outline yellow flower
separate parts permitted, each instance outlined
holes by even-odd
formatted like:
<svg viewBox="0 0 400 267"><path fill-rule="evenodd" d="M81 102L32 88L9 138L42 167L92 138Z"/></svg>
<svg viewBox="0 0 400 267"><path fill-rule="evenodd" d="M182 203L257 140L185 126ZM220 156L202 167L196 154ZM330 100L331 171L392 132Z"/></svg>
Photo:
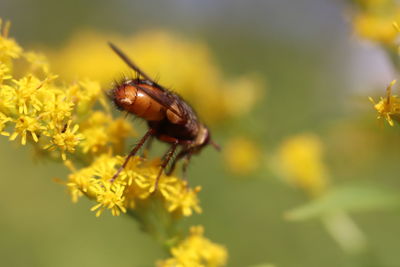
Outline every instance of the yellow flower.
<svg viewBox="0 0 400 267"><path fill-rule="evenodd" d="M224 156L225 160L228 170L235 174L239 175L243 175L248 174L254 171L259 167L260 163L260 158L262 157L260 149L252 140L242 137L236 137L229 140L227 144L225 144L223 151Z"/></svg>
<svg viewBox="0 0 400 267"><path fill-rule="evenodd" d="M279 170L288 183L303 189L304 191L312 196L316 196L322 193L326 190L328 183L328 177L326 168L322 160L322 150L323 146L320 139L316 136L312 134L302 134L289 138L283 142L279 149L277 157L277 162Z"/></svg>
<svg viewBox="0 0 400 267"><path fill-rule="evenodd" d="M49 122L49 128L54 129L60 126L65 127L64 121L72 116L73 109L75 104L72 98L65 94L65 92L60 90L50 90L44 93L46 101L42 101L43 103L41 118Z"/></svg>
<svg viewBox="0 0 400 267"><path fill-rule="evenodd" d="M111 183L103 181L102 183L97 185L96 201L100 203L91 208L92 211L98 210L96 213L96 217L99 217L106 208L111 210L112 216L118 216L121 212L126 213L125 201L124 192L126 187L118 183Z"/></svg>
<svg viewBox="0 0 400 267"><path fill-rule="evenodd" d="M165 199L169 200L167 203L167 208L169 212L178 212L178 214L182 214L184 216L191 216L194 212L199 213L203 212L199 204L199 201L197 197L197 193L201 191L201 187L199 185L193 189L188 188L186 182L183 183L174 183L173 186L169 185L171 187L162 193L166 194L165 193L167 190L167 195L163 195L167 198ZM163 182L165 183L160 183L160 189L167 183Z"/></svg>
<svg viewBox="0 0 400 267"><path fill-rule="evenodd" d="M16 43L14 39L8 37L8 35L10 24L8 21L3 28L2 21L0 18L0 32L1 30L0 39L0 61L4 62L9 63L11 59L14 59L20 57L22 52L22 48Z"/></svg>
<svg viewBox="0 0 400 267"><path fill-rule="evenodd" d="M238 117L242 116L249 113L258 101L262 98L264 92L260 89L264 87L264 83L262 79L256 75L249 75L236 78L226 83L226 88L230 89L223 91L224 94L223 99L227 114L231 114L231 116Z"/></svg>
<svg viewBox="0 0 400 267"><path fill-rule="evenodd" d="M213 243L207 239L203 236L204 232L204 228L201 226L195 226L190 228L190 236L171 249L172 258L167 259L163 261L159 261L157 265L159 267L212 267L225 266L227 261L227 252L225 248L217 244Z"/></svg>
<svg viewBox="0 0 400 267"><path fill-rule="evenodd" d="M32 52L28 52L24 53L24 55L25 59L30 63L30 70L31 72L35 72L36 70L40 70L44 72L42 73L48 74L49 72L49 64L47 59L43 54Z"/></svg>
<svg viewBox="0 0 400 267"><path fill-rule="evenodd" d="M85 138L80 144L84 153L89 153L96 154L107 151L109 143L113 142L117 143L123 141L125 136L121 136L127 133L126 132L119 136L110 136L110 127L113 127L111 130L114 131L113 120L110 115L100 111L97 111L92 113L84 123L82 123L82 133Z"/></svg>
<svg viewBox="0 0 400 267"><path fill-rule="evenodd" d="M29 111L29 113L34 113L40 110L43 104L38 97L44 82L40 81L39 79L31 75L29 75L19 80L12 80L16 84L16 88L12 91L13 95L13 99L17 108L19 113L27 115ZM29 110L28 107L31 107L36 110Z"/></svg>
<svg viewBox="0 0 400 267"><path fill-rule="evenodd" d="M15 122L15 129L14 133L10 136L10 140L12 141L16 139L20 134L21 138L21 144L24 145L26 144L27 136L28 133L30 133L32 137L35 142L38 142L39 138L38 140L37 132L46 129L45 127L41 125L37 118L21 115Z"/></svg>
<svg viewBox="0 0 400 267"><path fill-rule="evenodd" d="M79 94L74 94L74 95L77 99L78 104L77 109L78 114L87 114L96 102L101 102L99 103L103 105L103 107L108 108L108 105L105 99L105 95L102 90L100 85L99 82L91 80L86 79L83 81L79 82L80 89Z"/></svg>
<svg viewBox="0 0 400 267"><path fill-rule="evenodd" d="M11 118L7 117L7 116L0 112L0 135L8 136L10 134L7 132L3 131L6 126L6 123L11 121Z"/></svg>
<svg viewBox="0 0 400 267"><path fill-rule="evenodd" d="M394 42L398 35L398 31L393 27L393 21L400 21L400 10L397 10L395 14L391 15L380 15L368 13L362 13L358 15L354 18L354 27L357 34L362 37L367 39L385 44L385 45L394 46L396 42Z"/></svg>
<svg viewBox="0 0 400 267"><path fill-rule="evenodd" d="M370 97L369 99L374 105L375 110L378 112L378 119L386 119L386 120L391 126L395 125L393 120L399 121L400 107L400 99L396 95L392 95L392 88L396 81L394 79L387 88L387 94L385 98L381 97L379 102L377 103Z"/></svg>
<svg viewBox="0 0 400 267"><path fill-rule="evenodd" d="M0 63L0 85L2 84L4 80L12 79L10 78L13 77L9 74L10 72L10 71L9 67L5 64L1 62Z"/></svg>
<svg viewBox="0 0 400 267"><path fill-rule="evenodd" d="M65 183L68 188L71 196L74 203L78 202L79 198L85 194L90 198L94 198L95 194L93 190L92 180L87 178L92 176L92 172L93 172L91 168L84 168L78 171L70 160L66 160L64 163L70 170L72 172L68 177L69 182Z"/></svg>
<svg viewBox="0 0 400 267"><path fill-rule="evenodd" d="M71 152L71 153L75 152L76 147L83 138L83 134L77 134L78 128L79 130L79 125L74 125L72 129L70 128L72 122L71 120L62 128L64 129L59 129L59 132L54 134L52 137L51 143L49 145L45 146L45 149L49 149L49 150L53 151L57 148L59 148L61 152L62 159L66 161L66 152Z"/></svg>
<svg viewBox="0 0 400 267"><path fill-rule="evenodd" d="M191 189L187 187L186 182L172 176L168 177L163 174L160 178L157 190L158 192L154 192L155 186L155 182L159 169L156 161L147 165L140 157L133 157L129 163L119 175L115 181L111 182L112 177L125 159L121 157L113 157L108 154L104 154L97 157L91 166L73 172L69 177L68 187L75 202L83 193L99 203L92 209L96 210L99 209L97 215L100 215L103 210L110 209L113 215L119 215L121 211L125 213L127 209L135 209L135 201L153 201L155 193L160 195L164 206L167 211L178 216L191 216L194 211L200 214L201 210L197 194L200 190L200 188Z"/></svg>
<svg viewBox="0 0 400 267"><path fill-rule="evenodd" d="M109 141L115 145L117 147L121 147L120 151L123 147L123 143L122 142L129 137L137 136L136 135L136 133L130 123L124 118L118 118L111 121L108 127L107 132L108 135L110 140Z"/></svg>
<svg viewBox="0 0 400 267"><path fill-rule="evenodd" d="M393 28L393 22L400 21L400 6L397 0L352 0L356 3L355 13L353 19L353 26L356 33L363 38L379 43L387 48L391 50L397 46L396 39L398 36L398 32L394 26Z"/></svg>

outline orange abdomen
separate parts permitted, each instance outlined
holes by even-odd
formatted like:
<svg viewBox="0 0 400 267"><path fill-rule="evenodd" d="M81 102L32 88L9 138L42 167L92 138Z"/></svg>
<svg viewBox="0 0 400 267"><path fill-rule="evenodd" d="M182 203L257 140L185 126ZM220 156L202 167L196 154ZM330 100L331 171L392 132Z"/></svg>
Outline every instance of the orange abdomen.
<svg viewBox="0 0 400 267"><path fill-rule="evenodd" d="M165 108L156 101L149 96L142 90L130 84L124 84L114 90L114 101L117 106L146 120L151 121L160 121L166 116L166 112ZM140 87L147 87L147 89L153 89L149 85L141 84Z"/></svg>

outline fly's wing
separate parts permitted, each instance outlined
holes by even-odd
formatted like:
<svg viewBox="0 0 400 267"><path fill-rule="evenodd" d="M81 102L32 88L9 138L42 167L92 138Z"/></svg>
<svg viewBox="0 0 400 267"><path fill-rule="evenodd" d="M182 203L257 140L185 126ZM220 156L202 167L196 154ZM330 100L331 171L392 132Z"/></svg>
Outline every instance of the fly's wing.
<svg viewBox="0 0 400 267"><path fill-rule="evenodd" d="M188 120L188 119L185 115L186 113L183 106L180 103L181 100L177 96L172 94L168 92L160 86L156 84L152 87L158 88L155 90L153 90L146 87L135 84L136 87L141 90L156 101L166 109L169 110L179 117L184 122Z"/></svg>
<svg viewBox="0 0 400 267"><path fill-rule="evenodd" d="M148 80L154 83L155 83L149 76L140 69L137 65L133 63L133 61L128 58L120 49L110 42L108 43L111 48L126 64L131 68L138 73L143 77Z"/></svg>

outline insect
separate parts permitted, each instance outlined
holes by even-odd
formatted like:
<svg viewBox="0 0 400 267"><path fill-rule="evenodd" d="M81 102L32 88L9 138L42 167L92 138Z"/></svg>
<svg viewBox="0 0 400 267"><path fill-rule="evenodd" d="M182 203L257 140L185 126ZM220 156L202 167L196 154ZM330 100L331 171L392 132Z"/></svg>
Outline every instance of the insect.
<svg viewBox="0 0 400 267"><path fill-rule="evenodd" d="M198 153L206 146L210 144L219 151L220 147L212 141L209 129L203 124L199 120L194 110L179 96L160 85L152 79L130 60L121 50L111 43L109 43L112 50L132 69L137 73L137 78L128 80L116 85L110 93L110 97L118 108L146 120L148 125L148 130L140 140L136 146L132 149L121 166L112 178L112 182L117 178L120 173L126 166L132 156L134 156L145 143L154 137L163 142L170 144L169 148L164 155L155 183L155 189L157 188L159 179L162 173L166 168L169 162L173 159L170 167L166 174L170 175L174 170L178 161L184 160L182 167L184 177L186 177L186 172L192 155ZM179 146L180 150L174 159L173 156Z"/></svg>

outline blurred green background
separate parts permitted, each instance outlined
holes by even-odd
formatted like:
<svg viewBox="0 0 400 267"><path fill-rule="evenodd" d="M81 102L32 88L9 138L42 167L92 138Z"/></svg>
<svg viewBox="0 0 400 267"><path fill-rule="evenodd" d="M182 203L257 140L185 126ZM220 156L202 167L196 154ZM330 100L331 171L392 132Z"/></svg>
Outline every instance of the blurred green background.
<svg viewBox="0 0 400 267"><path fill-rule="evenodd" d="M238 134L254 140L262 150L261 165L267 165L266 160L286 137L305 132L313 132L321 136L325 147L324 161L329 169L332 185L364 184L397 190L400 186L398 157L400 144L398 130L379 127L367 96L383 93L384 87L395 77L385 56L379 49L354 37L346 16L347 4L341 1L317 0L292 1L288 0L255 1L226 0L216 1L175 0L161 1L95 1L1 0L0 5L0 17L13 21L11 33L23 47L47 46L57 50L76 32L86 29L130 35L148 29L163 28L206 43L222 70L229 75L237 75L251 71L259 74L266 82L264 98L254 107L251 113L240 119L220 126L213 126L214 138L223 145L229 137ZM190 217L185 224L204 224L208 238L227 247L229 254L228 266L239 267L270 263L278 267L327 267L350 266L391 267L400 266L399 244L400 226L400 213L398 209L376 209L369 212L350 214L366 237L369 246L363 253L355 255L344 252L328 234L319 220L292 222L284 219L284 212L309 202L303 192L289 187L265 166L247 177L238 177L227 171L222 155L208 148L193 160L189 173L190 184L203 186L200 196L204 214ZM68 173L64 166L34 160L30 149L1 138L0 143L0 253L2 266L152 266L156 260L165 257L164 252L151 238L139 230L136 223L126 216L114 217L107 214L98 219L89 210L92 204L87 201L72 204L65 188L52 181L54 177L65 179Z"/></svg>

